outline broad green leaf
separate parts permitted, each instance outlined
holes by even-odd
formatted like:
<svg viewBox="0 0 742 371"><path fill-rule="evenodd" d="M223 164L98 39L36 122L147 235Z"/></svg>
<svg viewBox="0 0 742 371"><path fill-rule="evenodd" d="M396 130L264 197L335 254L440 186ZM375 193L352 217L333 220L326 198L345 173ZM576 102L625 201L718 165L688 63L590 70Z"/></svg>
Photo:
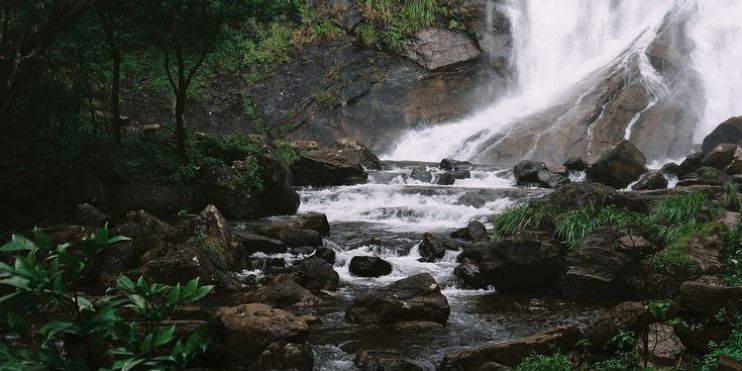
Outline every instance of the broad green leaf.
<svg viewBox="0 0 742 371"><path fill-rule="evenodd" d="M83 297L79 296L77 298L78 309L81 311L89 311L93 312L94 311L94 307L92 303L87 299Z"/></svg>
<svg viewBox="0 0 742 371"><path fill-rule="evenodd" d="M43 335L46 341L49 341L57 337L60 333L71 332L75 333L76 326L73 322L60 321L53 321L45 324L39 329L39 333Z"/></svg>
<svg viewBox="0 0 742 371"><path fill-rule="evenodd" d="M28 251L36 249L37 247L34 243L22 235L12 234L11 241L1 247L0 248L0 252L11 252Z"/></svg>
<svg viewBox="0 0 742 371"><path fill-rule="evenodd" d="M28 279L17 275L11 276L5 279L0 280L0 285L6 285L15 287L21 289L25 290L29 289L29 284L32 282Z"/></svg>
<svg viewBox="0 0 742 371"><path fill-rule="evenodd" d="M132 280L127 277L123 275L120 275L117 279L117 288L128 292L133 292L134 288L135 288L135 284Z"/></svg>
<svg viewBox="0 0 742 371"><path fill-rule="evenodd" d="M172 287L166 299L166 303L172 305L173 305L177 304L181 297L181 289L180 284L175 285L177 286Z"/></svg>
<svg viewBox="0 0 742 371"><path fill-rule="evenodd" d="M158 347L168 343L174 339L175 325L171 325L166 327L155 330L154 335L154 347Z"/></svg>
<svg viewBox="0 0 742 371"><path fill-rule="evenodd" d="M129 241L132 239L131 238L124 236L114 236L110 238L106 241L107 246L108 245L114 244L116 243L125 241Z"/></svg>
<svg viewBox="0 0 742 371"><path fill-rule="evenodd" d="M188 299L188 301L193 302L197 301L201 299L207 295L212 290L214 286L212 285L208 285L206 286L202 286L197 289L196 292L191 295Z"/></svg>
<svg viewBox="0 0 742 371"><path fill-rule="evenodd" d="M50 249L52 246L52 239L37 227L35 227L33 231L34 237L35 242L37 246L43 249Z"/></svg>

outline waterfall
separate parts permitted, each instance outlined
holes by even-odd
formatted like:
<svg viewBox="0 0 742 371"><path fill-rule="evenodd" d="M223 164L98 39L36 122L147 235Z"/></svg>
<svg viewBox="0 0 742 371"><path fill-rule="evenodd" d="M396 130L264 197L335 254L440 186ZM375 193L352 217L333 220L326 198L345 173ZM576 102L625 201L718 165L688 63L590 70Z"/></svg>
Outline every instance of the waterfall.
<svg viewBox="0 0 742 371"><path fill-rule="evenodd" d="M458 122L445 123L410 131L403 135L385 158L436 161L447 157L485 162L506 152L511 156L535 157L548 152L553 160L567 153L585 155L592 146L595 123L602 119L621 128L610 140L655 135L657 141L673 140L654 128L650 119L666 121L682 109L692 110L674 97L683 93L671 90L676 86L692 91L703 110L694 115L701 118L694 133L688 133L696 143L719 123L730 116L742 114L742 28L742 0L705 1L701 0L562 0L507 0L501 8L510 20L514 49L511 63L515 70L510 92L491 105ZM691 44L690 60L684 60L682 50L671 56L687 70L676 74L687 81L668 81L653 65L647 49L658 40L660 29L677 24L683 35L669 35L680 40L689 39L688 43L673 42L658 50L678 48ZM611 99L627 97L637 100L631 114L605 118L605 111L609 106L627 104L620 102L612 104ZM677 146L665 145L667 150L691 152L690 140L678 140ZM619 86L606 94L606 81ZM577 142L580 137L584 143L570 147L568 140ZM507 138L516 131L521 135L517 140ZM692 84L699 81L702 89L693 89ZM668 113L670 104L681 106ZM631 89L621 97L619 89ZM642 133L635 133L637 125L642 126ZM549 149L557 140L559 147ZM601 123L604 133L608 123ZM482 157L482 152L494 154ZM611 109L619 112L623 107Z"/></svg>

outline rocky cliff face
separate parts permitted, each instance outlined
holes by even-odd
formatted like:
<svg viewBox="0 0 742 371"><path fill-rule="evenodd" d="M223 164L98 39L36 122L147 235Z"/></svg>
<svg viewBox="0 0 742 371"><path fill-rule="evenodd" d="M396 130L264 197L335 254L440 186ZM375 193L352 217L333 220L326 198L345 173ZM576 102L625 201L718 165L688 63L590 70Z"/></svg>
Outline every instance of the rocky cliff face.
<svg viewBox="0 0 742 371"><path fill-rule="evenodd" d="M455 7L465 20L466 27L452 27L440 19L434 27L422 30L405 41L403 51L394 52L364 47L354 34L362 18L357 0L307 0L312 9L331 8L331 21L343 29L343 33L329 41L307 44L291 49L288 61L276 67L271 75L256 82L245 82L246 72L218 75L203 99L191 98L187 115L188 124L196 130L219 133L252 132L256 129L256 119L245 114L243 109L246 101L259 113L268 132L276 132L287 124L294 124L289 136L293 139L308 139L332 146L338 138L353 137L377 151L384 151L404 130L459 118L492 100L504 91L508 83L509 28L506 17L486 5L486 0L461 0ZM170 122L171 102L164 93L137 91L128 95L125 113L134 123ZM488 18L487 11L494 12Z"/></svg>

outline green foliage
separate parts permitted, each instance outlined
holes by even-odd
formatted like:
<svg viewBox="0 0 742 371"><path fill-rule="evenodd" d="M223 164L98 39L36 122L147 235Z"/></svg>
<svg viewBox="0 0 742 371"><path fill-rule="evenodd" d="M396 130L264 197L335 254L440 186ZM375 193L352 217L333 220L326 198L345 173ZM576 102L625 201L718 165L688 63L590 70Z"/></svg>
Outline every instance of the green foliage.
<svg viewBox="0 0 742 371"><path fill-rule="evenodd" d="M450 1L446 0L363 0L358 3L364 22L356 28L356 35L361 43L368 47L386 48L395 52L402 52L405 40L424 28L432 26L438 17L444 18L451 24L457 25L458 29L463 29L455 18L456 14L450 10Z"/></svg>
<svg viewBox="0 0 742 371"><path fill-rule="evenodd" d="M538 355L529 356L520 363L516 368L517 371L569 371L573 369L572 364L566 356L560 353L555 354L550 356Z"/></svg>
<svg viewBox="0 0 742 371"><path fill-rule="evenodd" d="M725 342L718 344L711 342L710 344L711 352L704 357L702 368L703 371L709 371L717 369L719 357L727 357L742 362L742 318L738 318L736 325L734 327L730 336Z"/></svg>
<svg viewBox="0 0 742 371"><path fill-rule="evenodd" d="M727 230L722 234L723 244L724 242L723 254L726 265L726 274L724 278L726 284L730 286L735 286L742 285L742 235L739 227Z"/></svg>
<svg viewBox="0 0 742 371"><path fill-rule="evenodd" d="M722 196L722 205L729 210L734 211L738 211L742 210L742 196L739 191L739 187L736 183L732 182L728 182L724 184L724 193Z"/></svg>
<svg viewBox="0 0 742 371"><path fill-rule="evenodd" d="M591 208L586 208L569 211L558 215L555 221L555 236L567 242L573 248L577 248L584 237L595 229L602 226L624 227L636 222L636 215L625 210L613 206L599 209Z"/></svg>
<svg viewBox="0 0 742 371"><path fill-rule="evenodd" d="M210 341L210 329L204 326L179 339L175 334L175 326L163 323L179 305L198 301L210 292L211 286L198 286L198 278L181 287L147 283L142 277L135 282L123 276L119 277L116 286L109 291L107 296L95 299L85 296L78 288L91 260L108 246L128 239L109 235L108 228L104 228L79 242L53 246L50 238L38 230L34 230L34 242L20 235L14 235L11 241L0 248L0 254L15 261L12 265L0 262L0 287L5 294L0 300L5 310L0 315L0 328L14 335L0 340L0 361L4 370L64 369L69 370L99 370L161 369L184 369L194 357L205 350Z"/></svg>
<svg viewBox="0 0 742 371"><path fill-rule="evenodd" d="M511 236L519 232L526 230L534 230L539 228L546 219L550 216L550 212L543 204L537 203L526 203L510 208L502 213L495 216L493 220L497 234L501 236Z"/></svg>

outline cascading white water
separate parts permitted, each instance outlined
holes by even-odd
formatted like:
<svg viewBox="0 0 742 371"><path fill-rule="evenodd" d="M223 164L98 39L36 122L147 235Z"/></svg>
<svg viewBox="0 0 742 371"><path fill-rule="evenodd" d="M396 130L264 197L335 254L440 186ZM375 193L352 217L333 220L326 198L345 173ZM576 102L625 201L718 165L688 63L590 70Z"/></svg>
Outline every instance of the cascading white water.
<svg viewBox="0 0 742 371"><path fill-rule="evenodd" d="M515 78L512 93L462 121L407 132L383 158L435 161L448 157L472 160L486 143L490 145L523 119L565 102L565 98L579 96L580 90L596 84L600 77L626 65L633 58L638 60L639 73L649 97L649 105L626 123L626 137L630 137L634 125L644 112L651 109L662 95L669 93L660 75L654 70L646 54L648 46L655 38L666 17L681 14L690 18L685 33L695 45L692 61L678 61L683 65L693 67L704 89L697 99L706 99L706 107L693 139L697 142L716 125L728 117L742 114L742 70L739 66L742 54L742 0L707 1L697 0L619 0L615 1L575 0L556 1L544 0L510 0L503 9L510 19L514 48Z"/></svg>
<svg viewBox="0 0 742 371"><path fill-rule="evenodd" d="M692 56L694 68L700 76L704 88L705 110L702 120L696 128L694 135L694 141L699 142L721 122L733 116L742 115L742 0L719 0L709 1L699 0L694 3L694 16L689 25L688 33L695 46Z"/></svg>

